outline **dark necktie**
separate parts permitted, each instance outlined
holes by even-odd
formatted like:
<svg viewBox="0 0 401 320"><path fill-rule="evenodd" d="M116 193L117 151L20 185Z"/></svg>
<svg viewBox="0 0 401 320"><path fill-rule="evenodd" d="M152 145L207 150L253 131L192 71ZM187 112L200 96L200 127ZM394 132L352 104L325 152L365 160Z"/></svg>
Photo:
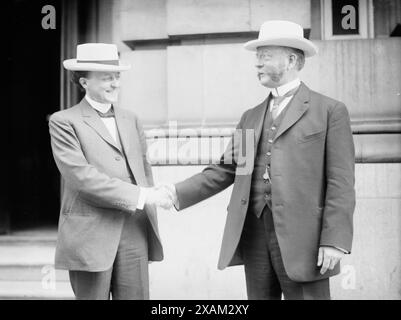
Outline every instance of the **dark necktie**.
<svg viewBox="0 0 401 320"><path fill-rule="evenodd" d="M115 117L114 112L113 106L111 106L109 110L105 113L103 113L95 109L95 110L99 115L102 118L106 118Z"/></svg>

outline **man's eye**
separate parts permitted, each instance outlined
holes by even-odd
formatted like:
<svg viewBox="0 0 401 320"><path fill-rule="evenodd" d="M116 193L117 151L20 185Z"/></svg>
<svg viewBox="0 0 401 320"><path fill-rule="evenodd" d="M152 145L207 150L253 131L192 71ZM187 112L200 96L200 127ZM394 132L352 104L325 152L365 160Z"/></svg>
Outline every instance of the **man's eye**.
<svg viewBox="0 0 401 320"><path fill-rule="evenodd" d="M262 54L258 57L261 59L266 59L267 57L267 59L272 57L272 55L270 54L265 53L263 54Z"/></svg>

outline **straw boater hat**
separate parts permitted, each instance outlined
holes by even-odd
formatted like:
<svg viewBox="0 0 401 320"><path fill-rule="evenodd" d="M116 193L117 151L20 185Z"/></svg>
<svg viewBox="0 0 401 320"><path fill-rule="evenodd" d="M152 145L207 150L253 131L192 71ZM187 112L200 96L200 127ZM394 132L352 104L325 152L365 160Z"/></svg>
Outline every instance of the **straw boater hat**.
<svg viewBox="0 0 401 320"><path fill-rule="evenodd" d="M68 70L75 71L98 71L109 72L124 71L129 70L131 66L127 64L122 64L119 59L118 53L117 46L113 44L95 43L85 43L77 46L77 52L76 59L68 59L63 62L64 67Z"/></svg>
<svg viewBox="0 0 401 320"><path fill-rule="evenodd" d="M259 35L257 40L253 40L245 43L244 47L249 50L254 51L259 47L264 46L281 46L290 47L302 50L307 58L317 54L318 50L314 44L303 36L303 28L299 25L293 22L277 20L271 20L263 23L260 29Z"/></svg>

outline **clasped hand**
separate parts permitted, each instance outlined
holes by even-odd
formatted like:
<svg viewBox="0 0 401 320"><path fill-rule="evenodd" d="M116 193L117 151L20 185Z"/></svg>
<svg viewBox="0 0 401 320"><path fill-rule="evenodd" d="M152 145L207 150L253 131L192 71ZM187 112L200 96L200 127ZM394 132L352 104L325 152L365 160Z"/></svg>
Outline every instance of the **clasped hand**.
<svg viewBox="0 0 401 320"><path fill-rule="evenodd" d="M171 209L173 206L177 201L177 197L175 187L173 184L164 184L149 188L148 193L146 197L146 203L149 204L155 205L164 209Z"/></svg>

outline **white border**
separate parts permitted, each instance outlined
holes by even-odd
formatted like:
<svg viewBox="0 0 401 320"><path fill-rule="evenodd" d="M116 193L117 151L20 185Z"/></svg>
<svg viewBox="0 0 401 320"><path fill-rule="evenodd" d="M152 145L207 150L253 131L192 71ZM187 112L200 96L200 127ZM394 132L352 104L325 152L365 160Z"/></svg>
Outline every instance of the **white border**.
<svg viewBox="0 0 401 320"><path fill-rule="evenodd" d="M322 32L323 40L344 40L363 39L374 38L373 17L373 0L359 0L359 34L345 35L333 35L332 26L332 0L321 0Z"/></svg>

